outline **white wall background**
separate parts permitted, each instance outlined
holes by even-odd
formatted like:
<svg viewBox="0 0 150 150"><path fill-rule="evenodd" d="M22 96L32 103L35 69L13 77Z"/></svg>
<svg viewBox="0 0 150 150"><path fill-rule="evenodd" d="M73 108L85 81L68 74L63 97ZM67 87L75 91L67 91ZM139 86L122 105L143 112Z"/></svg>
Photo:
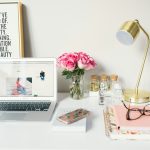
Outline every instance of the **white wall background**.
<svg viewBox="0 0 150 150"><path fill-rule="evenodd" d="M116 33L122 23L127 20L138 19L145 29L150 33L150 0L23 0L24 7L23 8L24 25L25 45L25 57L57 57L65 52L78 51L82 51L86 52L92 56L96 61L98 65L96 69L88 72L86 72L86 85L88 82L87 80L92 73L100 74L104 72L108 74L114 73L118 74L121 80L124 87L134 87L136 82L137 76L142 59L144 53L143 53L146 43L146 38L142 31L138 38L132 46L126 46L119 43L116 38ZM150 54L149 52L144 71L141 86L150 91ZM61 76L61 72L59 69L58 78L58 91L64 91L68 90L68 80L66 80Z"/></svg>

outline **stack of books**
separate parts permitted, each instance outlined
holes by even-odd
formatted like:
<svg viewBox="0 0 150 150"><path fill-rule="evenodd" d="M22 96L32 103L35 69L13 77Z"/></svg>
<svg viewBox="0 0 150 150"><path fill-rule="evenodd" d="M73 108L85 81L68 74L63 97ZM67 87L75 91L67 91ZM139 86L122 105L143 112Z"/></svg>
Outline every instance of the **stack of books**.
<svg viewBox="0 0 150 150"><path fill-rule="evenodd" d="M110 106L105 108L104 113L105 129L107 137L108 136L112 139L124 139L139 140L141 139L146 140L150 140L150 116L146 116L144 115L139 118L140 119L134 120L127 120L126 117L127 109L122 105L113 105L115 106Z"/></svg>

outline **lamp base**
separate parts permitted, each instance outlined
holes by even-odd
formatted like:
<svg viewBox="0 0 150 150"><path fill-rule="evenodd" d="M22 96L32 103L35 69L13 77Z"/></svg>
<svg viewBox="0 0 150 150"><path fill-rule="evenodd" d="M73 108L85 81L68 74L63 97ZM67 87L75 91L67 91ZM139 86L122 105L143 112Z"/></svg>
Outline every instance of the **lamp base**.
<svg viewBox="0 0 150 150"><path fill-rule="evenodd" d="M145 103L150 102L150 92L142 90L139 90L138 92L138 96L135 95L135 89L126 89L123 91L124 99L124 100L129 102L136 103Z"/></svg>

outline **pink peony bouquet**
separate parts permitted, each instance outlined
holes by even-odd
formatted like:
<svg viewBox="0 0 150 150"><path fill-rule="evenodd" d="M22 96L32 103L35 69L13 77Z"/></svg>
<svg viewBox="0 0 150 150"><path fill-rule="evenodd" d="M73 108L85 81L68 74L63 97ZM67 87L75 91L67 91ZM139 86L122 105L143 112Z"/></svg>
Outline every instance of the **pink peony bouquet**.
<svg viewBox="0 0 150 150"><path fill-rule="evenodd" d="M83 75L85 70L89 70L95 68L96 64L96 63L93 58L86 54L87 53L81 52L74 52L72 53L66 53L62 54L59 58L58 56L57 62L57 66L63 69L64 69L62 73L62 75L66 76L66 79L68 79L75 75Z"/></svg>

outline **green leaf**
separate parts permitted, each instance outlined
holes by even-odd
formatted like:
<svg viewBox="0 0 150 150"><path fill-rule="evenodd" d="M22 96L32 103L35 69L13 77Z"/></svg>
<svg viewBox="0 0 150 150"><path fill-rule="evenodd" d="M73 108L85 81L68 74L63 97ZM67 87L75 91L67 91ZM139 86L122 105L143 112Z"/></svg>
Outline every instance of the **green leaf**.
<svg viewBox="0 0 150 150"><path fill-rule="evenodd" d="M71 72L70 74L69 72L66 76L66 79L70 79L72 76Z"/></svg>
<svg viewBox="0 0 150 150"><path fill-rule="evenodd" d="M62 73L62 75L66 75L71 71L66 70L65 69Z"/></svg>
<svg viewBox="0 0 150 150"><path fill-rule="evenodd" d="M80 75L78 76L83 75L84 75L84 69L81 69L77 67L77 68L72 71L64 70L62 73L63 77L64 75L66 79L68 79L72 78L72 76L76 75Z"/></svg>

